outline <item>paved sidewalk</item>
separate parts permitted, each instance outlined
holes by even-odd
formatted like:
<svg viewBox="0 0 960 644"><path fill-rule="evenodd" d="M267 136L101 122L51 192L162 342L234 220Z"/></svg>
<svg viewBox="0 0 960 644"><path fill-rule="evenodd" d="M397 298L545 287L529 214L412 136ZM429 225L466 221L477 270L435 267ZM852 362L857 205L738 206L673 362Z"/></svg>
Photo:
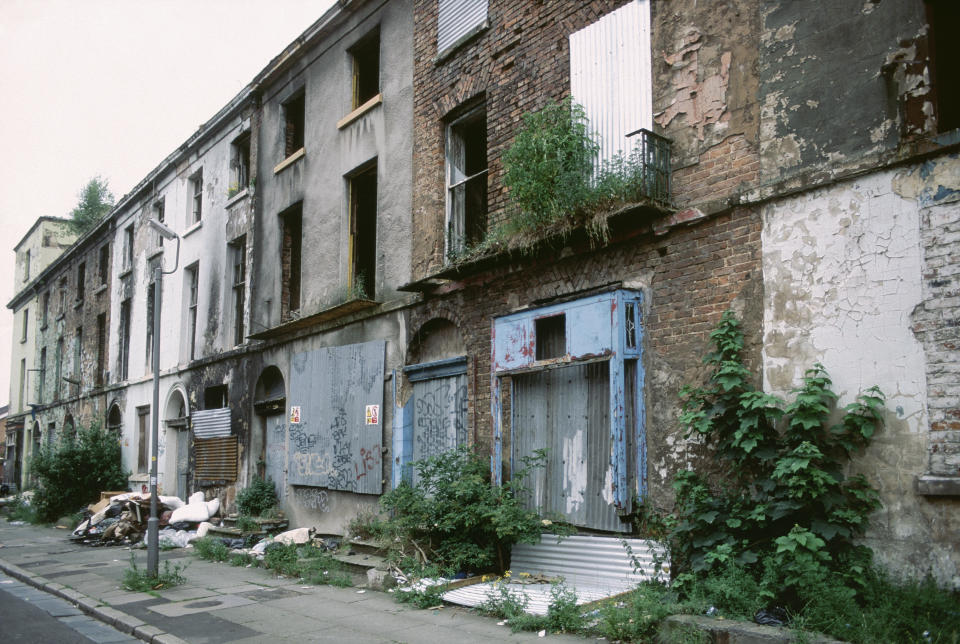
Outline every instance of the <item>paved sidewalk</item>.
<svg viewBox="0 0 960 644"><path fill-rule="evenodd" d="M85 613L143 641L167 644L184 642L203 644L271 642L334 642L341 644L380 642L426 643L449 642L588 642L581 637L558 635L538 637L536 633L511 633L508 627L468 610L450 606L435 610L421 610L397 603L389 594L368 590L307 585L260 568L246 568L206 562L191 556L188 550L161 551L161 562L190 563L184 573L188 583L171 589L150 593L130 593L119 586L132 552L139 566L145 566L146 550L75 545L67 539L67 531L35 526L14 526L0 518L0 570L14 579L66 599Z"/></svg>

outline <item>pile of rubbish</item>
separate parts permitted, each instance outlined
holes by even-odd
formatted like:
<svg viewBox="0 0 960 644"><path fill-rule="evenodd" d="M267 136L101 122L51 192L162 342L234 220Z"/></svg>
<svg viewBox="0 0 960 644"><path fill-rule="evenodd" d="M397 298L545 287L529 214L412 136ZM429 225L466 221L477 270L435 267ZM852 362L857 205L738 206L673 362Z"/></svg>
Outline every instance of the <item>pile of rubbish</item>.
<svg viewBox="0 0 960 644"><path fill-rule="evenodd" d="M131 545L144 541L147 530L151 498L149 494L127 493L113 496L89 507L83 520L73 532L71 538L74 542L90 545ZM189 496L187 503L174 496L158 496L159 528L159 542L161 546L184 547L192 540L204 536L212 524L208 521L220 513L220 500L205 501L202 491Z"/></svg>

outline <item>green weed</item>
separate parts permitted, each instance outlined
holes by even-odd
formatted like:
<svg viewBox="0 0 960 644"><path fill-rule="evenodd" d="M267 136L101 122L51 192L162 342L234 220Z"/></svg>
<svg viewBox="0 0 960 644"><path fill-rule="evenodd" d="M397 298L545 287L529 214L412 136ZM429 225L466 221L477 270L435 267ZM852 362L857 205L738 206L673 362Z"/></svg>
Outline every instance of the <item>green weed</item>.
<svg viewBox="0 0 960 644"><path fill-rule="evenodd" d="M162 567L156 576L151 576L147 570L138 568L133 554L131 552L130 567L124 570L122 583L122 587L127 590L137 592L146 592L164 589L185 583L186 579L182 574L188 564L175 564L171 565L170 561L164 561Z"/></svg>

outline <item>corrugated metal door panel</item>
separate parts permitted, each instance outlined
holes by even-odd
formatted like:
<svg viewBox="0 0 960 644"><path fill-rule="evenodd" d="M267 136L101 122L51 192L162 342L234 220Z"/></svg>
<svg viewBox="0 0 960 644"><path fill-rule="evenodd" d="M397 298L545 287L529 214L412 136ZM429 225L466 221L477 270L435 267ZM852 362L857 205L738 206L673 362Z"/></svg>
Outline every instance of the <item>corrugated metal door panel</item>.
<svg viewBox="0 0 960 644"><path fill-rule="evenodd" d="M193 411L191 417L191 422L194 433L197 438L204 438L225 437L231 435L231 410L228 408L217 408L215 409Z"/></svg>
<svg viewBox="0 0 960 644"><path fill-rule="evenodd" d="M520 466L520 460L541 448L548 449L546 466L533 471L526 484L531 490L530 506L558 514L575 525L596 529L618 531L624 528L613 505L609 406L610 366L608 361L583 365L576 365L514 377L513 422L512 438L515 469Z"/></svg>
<svg viewBox="0 0 960 644"><path fill-rule="evenodd" d="M571 94L585 109L592 132L601 146L597 167L621 151L628 155L633 143L626 135L641 128L652 129L652 97L649 0L635 0L569 36L570 54Z"/></svg>
<svg viewBox="0 0 960 644"><path fill-rule="evenodd" d="M438 24L437 53L442 52L454 44L471 30L484 22L487 15L487 0L438 0Z"/></svg>
<svg viewBox="0 0 960 644"><path fill-rule="evenodd" d="M293 485L318 486L363 493L378 494L382 491L382 418L378 417L375 424L366 424L366 407L372 405L382 412L385 341L374 341L358 344L324 348L294 356L289 404L301 407L301 423L289 423L289 483Z"/></svg>
<svg viewBox="0 0 960 644"><path fill-rule="evenodd" d="M196 439L194 443L195 465L195 478L202 480L218 480L235 481L237 476L237 465L238 445L236 436L204 439Z"/></svg>
<svg viewBox="0 0 960 644"><path fill-rule="evenodd" d="M467 407L467 383L466 374L442 378L437 378L415 382L413 386L413 445L412 460L417 461L435 456L467 443L466 411ZM412 481L415 486L418 478L414 468Z"/></svg>

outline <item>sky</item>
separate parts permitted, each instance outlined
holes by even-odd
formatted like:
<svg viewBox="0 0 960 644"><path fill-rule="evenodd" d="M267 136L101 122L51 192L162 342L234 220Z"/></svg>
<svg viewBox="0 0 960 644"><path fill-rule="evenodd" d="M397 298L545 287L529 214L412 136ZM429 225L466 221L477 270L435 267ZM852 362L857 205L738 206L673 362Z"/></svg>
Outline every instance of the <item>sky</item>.
<svg viewBox="0 0 960 644"><path fill-rule="evenodd" d="M80 190L94 175L104 177L118 200L243 88L268 63L333 4L331 0L0 0L0 192L0 364L0 406L8 402L13 317L6 305L13 297L14 246L39 216L66 217L77 202Z"/></svg>

